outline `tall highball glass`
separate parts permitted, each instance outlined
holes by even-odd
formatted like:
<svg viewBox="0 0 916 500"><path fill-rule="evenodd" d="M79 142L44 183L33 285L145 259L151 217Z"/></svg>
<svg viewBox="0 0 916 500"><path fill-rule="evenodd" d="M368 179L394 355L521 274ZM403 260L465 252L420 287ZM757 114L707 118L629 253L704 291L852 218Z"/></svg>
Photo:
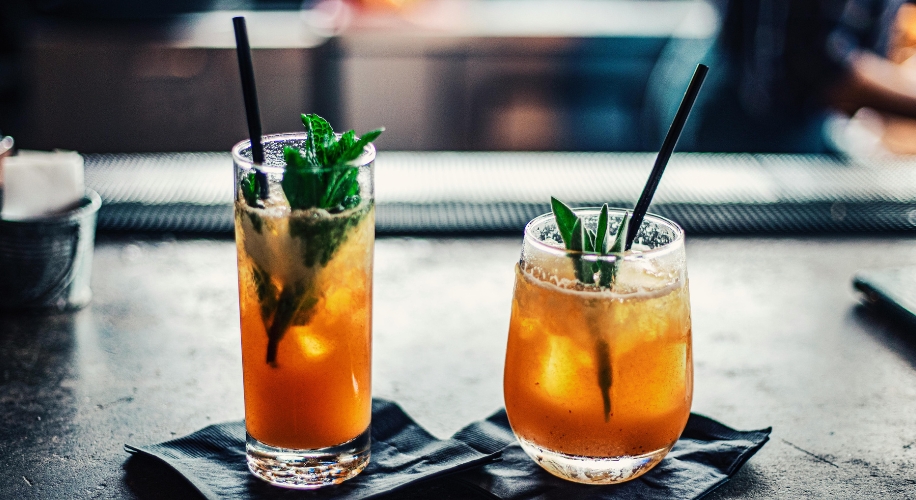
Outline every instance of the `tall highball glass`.
<svg viewBox="0 0 916 500"><path fill-rule="evenodd" d="M285 170L283 146L304 147L305 133L264 136L265 165L252 165L249 140L239 143L232 150L236 178L235 227L238 256L239 288L248 467L255 476L282 487L309 489L339 483L358 474L369 462L371 403L371 324L374 229L373 167L376 149L369 143L361 156L348 165L334 169L315 170L316 175L328 176L330 182L345 175L358 178L359 189L346 208L291 210L281 185ZM268 182L266 200L250 194L255 171L265 174Z"/></svg>
<svg viewBox="0 0 916 500"><path fill-rule="evenodd" d="M683 230L673 221L647 214L630 253L616 255L585 254L566 250L552 213L532 220L525 229L522 253L517 267L504 376L505 404L511 426L524 451L543 468L561 478L587 484L613 484L639 477L661 461L678 439L687 422L692 401L693 381L690 314ZM595 231L600 211L596 209L576 209L586 226ZM625 212L611 209L609 235L615 234ZM594 279L578 279L574 268L595 270ZM600 273L613 273L613 279L601 279Z"/></svg>

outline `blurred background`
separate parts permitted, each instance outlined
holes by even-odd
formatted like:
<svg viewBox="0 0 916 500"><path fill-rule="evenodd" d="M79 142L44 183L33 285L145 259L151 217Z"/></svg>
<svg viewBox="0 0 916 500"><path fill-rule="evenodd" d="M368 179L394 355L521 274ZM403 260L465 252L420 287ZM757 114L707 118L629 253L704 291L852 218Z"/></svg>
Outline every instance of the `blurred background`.
<svg viewBox="0 0 916 500"><path fill-rule="evenodd" d="M341 129L367 130L384 124L388 130L378 144L388 150L493 150L656 151L694 67L715 40L720 24L716 6L706 2L675 0L430 0L296 1L148 0L125 2L113 0L4 0L0 13L0 130L26 149L66 148L86 152L225 151L246 135L231 19L242 11L248 22L265 133L299 130L298 112L318 112Z"/></svg>
<svg viewBox="0 0 916 500"><path fill-rule="evenodd" d="M225 151L246 134L230 18L243 13L248 20L265 133L299 130L298 112L317 112L342 129L388 128L378 145L386 150L656 151L697 61L714 68L679 148L683 151L707 151L839 154L862 157L910 154L916 150L916 73L911 62L916 44L916 8L901 0L710 0L166 0L5 0L0 8L0 131L15 137L19 147L33 149L68 148L87 153L186 151Z"/></svg>

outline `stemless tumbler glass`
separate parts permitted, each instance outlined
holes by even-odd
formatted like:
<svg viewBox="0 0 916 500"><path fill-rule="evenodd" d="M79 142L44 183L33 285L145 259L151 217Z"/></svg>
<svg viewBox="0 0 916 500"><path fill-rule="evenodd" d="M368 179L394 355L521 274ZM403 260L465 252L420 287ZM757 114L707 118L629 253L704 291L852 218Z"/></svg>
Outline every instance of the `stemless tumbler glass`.
<svg viewBox="0 0 916 500"><path fill-rule="evenodd" d="M511 426L524 451L542 467L560 478L587 484L613 484L636 478L660 462L676 442L688 421L692 397L691 328L683 230L673 222L647 214L630 252L620 255L585 254L566 250L552 213L532 220L525 229L521 258L517 268L504 377L505 404ZM602 279L577 279L575 267L614 274L611 286L601 286ZM585 226L595 231L600 209L576 209ZM609 211L609 235L614 235L625 211Z"/></svg>
<svg viewBox="0 0 916 500"><path fill-rule="evenodd" d="M250 140L239 143L232 149L236 179L235 222L238 257L240 309L248 467L255 476L283 487L309 489L339 483L358 474L369 462L371 403L371 311L374 228L373 169L376 149L369 143L360 157L344 167L313 170L314 177L329 185L344 177L358 179L358 193L350 193L347 203L332 209L291 210L281 183L285 175L284 145L304 149L306 133L263 136L265 159L263 166L251 164ZM259 199L260 180L268 180L267 199ZM299 182L294 189L310 189L315 186Z"/></svg>

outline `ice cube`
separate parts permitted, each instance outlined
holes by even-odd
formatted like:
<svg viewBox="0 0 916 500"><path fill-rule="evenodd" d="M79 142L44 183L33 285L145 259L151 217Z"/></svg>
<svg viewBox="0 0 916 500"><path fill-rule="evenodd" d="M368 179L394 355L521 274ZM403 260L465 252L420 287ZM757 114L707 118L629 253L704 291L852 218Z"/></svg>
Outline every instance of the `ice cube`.
<svg viewBox="0 0 916 500"><path fill-rule="evenodd" d="M667 273L660 270L652 260L646 259L634 259L623 261L619 266L616 278L616 290L623 293L650 292L663 290L673 282L671 276Z"/></svg>
<svg viewBox="0 0 916 500"><path fill-rule="evenodd" d="M301 350L306 357L314 359L325 356L330 350L330 346L321 338L317 335L308 331L308 328L299 328L300 332L297 332L297 339Z"/></svg>
<svg viewBox="0 0 916 500"><path fill-rule="evenodd" d="M574 398L580 391L583 381L595 379L595 364L592 354L579 346L567 337L554 335L549 338L549 346L543 361L543 368L540 383L546 392L552 399L565 401Z"/></svg>

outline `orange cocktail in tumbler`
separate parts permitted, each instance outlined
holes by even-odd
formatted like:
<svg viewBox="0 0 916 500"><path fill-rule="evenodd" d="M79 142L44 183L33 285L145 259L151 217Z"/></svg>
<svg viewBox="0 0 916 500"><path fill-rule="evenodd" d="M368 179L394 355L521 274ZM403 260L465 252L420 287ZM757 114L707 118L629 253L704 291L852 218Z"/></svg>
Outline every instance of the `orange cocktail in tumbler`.
<svg viewBox="0 0 916 500"><path fill-rule="evenodd" d="M565 249L552 214L538 217L526 227L522 256L517 268L504 378L505 403L511 426L526 453L552 474L577 482L603 484L626 481L647 472L664 457L684 430L690 410L692 394L691 328L683 232L674 222L647 215L632 251L614 255L587 255ZM590 262L588 269L614 274L605 281L597 274L584 280L576 268L583 269L583 262ZM585 223L595 228L598 210L577 210ZM610 211L610 235L617 229L624 212Z"/></svg>
<svg viewBox="0 0 916 500"><path fill-rule="evenodd" d="M368 464L371 409L371 323L374 216L372 173L375 152L371 144L359 145L359 156L330 168L316 168L306 162L308 134L285 134L263 137L266 165L252 166L248 141L234 147L237 183L235 214L238 263L248 466L255 475L277 485L296 488L312 488L338 483L358 474ZM302 163L295 172L289 161Z"/></svg>

